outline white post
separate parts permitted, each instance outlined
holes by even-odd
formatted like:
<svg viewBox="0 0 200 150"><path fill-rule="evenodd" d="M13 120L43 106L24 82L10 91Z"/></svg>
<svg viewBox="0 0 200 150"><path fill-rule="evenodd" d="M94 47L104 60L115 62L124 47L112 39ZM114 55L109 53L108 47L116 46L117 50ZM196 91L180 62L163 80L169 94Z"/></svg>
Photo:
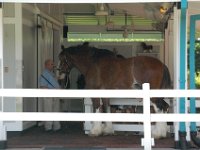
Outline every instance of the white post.
<svg viewBox="0 0 200 150"><path fill-rule="evenodd" d="M5 142L7 140L6 128L4 124L3 121L0 121L0 142ZM1 144L0 144L1 145ZM1 147L1 146L0 147Z"/></svg>
<svg viewBox="0 0 200 150"><path fill-rule="evenodd" d="M84 108L85 106L84 110L85 108L85 113L92 113L93 111L92 101L91 98L84 98ZM91 131L92 126L92 122L90 121L86 121L85 120L84 125L85 134L89 134L90 129Z"/></svg>
<svg viewBox="0 0 200 150"><path fill-rule="evenodd" d="M180 48L180 44L174 44L174 51L173 49L174 53L174 89L179 89L179 83L178 83L180 79L179 74L180 67L179 63L180 61L179 52ZM180 35L180 31L179 27L180 23L180 10L178 10L175 6L174 11L174 16L173 20L174 22L173 27L174 39L173 37L174 43L179 43ZM177 145L178 145L179 137L179 123L177 122L175 122L174 129L175 136L174 136L176 144ZM174 109L174 113L178 113L179 111L179 100L178 98L174 98L177 100L173 101Z"/></svg>
<svg viewBox="0 0 200 150"><path fill-rule="evenodd" d="M150 96L149 91L150 93L150 87L149 83L144 83L143 86L144 95L145 95L143 99L143 112L145 120L143 124L144 128L144 138L142 140L142 146L144 146L144 150L150 150L152 149L152 145L154 145L154 139L151 138L151 121L150 106Z"/></svg>
<svg viewBox="0 0 200 150"><path fill-rule="evenodd" d="M0 69L1 67L0 72L0 87L3 88L3 18L2 5L1 3L0 10L0 21L1 19L0 23L1 21L0 26ZM3 121L0 121L0 149L2 149L6 148L6 144L7 136L6 128ZM3 106L4 106L3 102L3 98L1 95L0 100L0 112L3 112Z"/></svg>

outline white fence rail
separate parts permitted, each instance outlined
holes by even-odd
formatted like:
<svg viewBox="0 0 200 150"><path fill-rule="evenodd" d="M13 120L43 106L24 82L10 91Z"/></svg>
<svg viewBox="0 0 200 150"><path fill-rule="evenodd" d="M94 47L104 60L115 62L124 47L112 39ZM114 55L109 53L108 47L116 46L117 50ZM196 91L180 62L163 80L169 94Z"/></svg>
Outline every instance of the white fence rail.
<svg viewBox="0 0 200 150"><path fill-rule="evenodd" d="M144 122L144 138L141 140L145 150L151 150L152 146L154 142L151 137L151 122L200 122L200 114L150 114L150 97L200 97L200 90L149 90L149 84L143 84L143 90L58 90L24 89L0 89L0 96L5 97L69 97L67 98L99 97L106 98L104 97L117 98L143 98L143 110L144 110L143 114L139 114L135 113L134 114L122 113L124 114L116 113L57 113L25 112L0 112L0 122L7 121L47 121L51 120L60 121L101 121L124 122ZM0 133L3 132L3 128L0 123ZM3 100L2 105L3 107Z"/></svg>

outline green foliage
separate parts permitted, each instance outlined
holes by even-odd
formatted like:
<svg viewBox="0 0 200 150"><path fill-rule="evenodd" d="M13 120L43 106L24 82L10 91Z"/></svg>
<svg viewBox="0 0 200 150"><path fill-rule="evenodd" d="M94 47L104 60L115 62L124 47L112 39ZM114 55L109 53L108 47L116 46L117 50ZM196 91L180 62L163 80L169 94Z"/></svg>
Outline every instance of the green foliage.
<svg viewBox="0 0 200 150"><path fill-rule="evenodd" d="M200 70L200 43L199 42L195 44L195 71L197 75L199 74Z"/></svg>
<svg viewBox="0 0 200 150"><path fill-rule="evenodd" d="M198 76L196 73L195 80L196 88L199 89L200 87L200 76L198 72Z"/></svg>
<svg viewBox="0 0 200 150"><path fill-rule="evenodd" d="M200 88L200 41L196 41L195 46L195 71L196 75L195 76L195 80L196 88ZM188 62L189 60L189 47L188 49ZM189 61L188 64L189 66Z"/></svg>

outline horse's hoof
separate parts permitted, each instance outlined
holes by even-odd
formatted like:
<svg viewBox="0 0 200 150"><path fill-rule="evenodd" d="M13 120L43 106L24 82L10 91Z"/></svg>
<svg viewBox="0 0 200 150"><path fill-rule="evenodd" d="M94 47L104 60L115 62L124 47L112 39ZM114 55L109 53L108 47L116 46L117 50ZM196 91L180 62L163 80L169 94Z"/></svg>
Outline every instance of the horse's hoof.
<svg viewBox="0 0 200 150"><path fill-rule="evenodd" d="M106 133L108 132L105 133L104 131L103 136L106 136L113 135L113 133Z"/></svg>
<svg viewBox="0 0 200 150"><path fill-rule="evenodd" d="M103 131L103 133L101 133L105 136L112 135L115 133L112 131Z"/></svg>
<svg viewBox="0 0 200 150"><path fill-rule="evenodd" d="M90 133L88 135L91 137L97 137L101 134L96 134Z"/></svg>

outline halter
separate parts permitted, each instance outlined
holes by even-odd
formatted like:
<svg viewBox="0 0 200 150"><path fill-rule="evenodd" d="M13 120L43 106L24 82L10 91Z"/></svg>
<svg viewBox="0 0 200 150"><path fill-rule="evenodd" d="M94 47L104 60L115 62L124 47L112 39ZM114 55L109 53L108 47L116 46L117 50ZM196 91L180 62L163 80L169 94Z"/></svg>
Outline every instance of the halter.
<svg viewBox="0 0 200 150"><path fill-rule="evenodd" d="M73 63L72 65L71 61L70 61L65 57L67 56L63 56L63 58L61 62L60 60L59 68L58 69L60 73L62 73L69 74L72 68L73 68Z"/></svg>
<svg viewBox="0 0 200 150"><path fill-rule="evenodd" d="M58 76L62 76L60 80L59 79L59 84L63 86L60 86L64 88L64 89L67 88L68 83L70 82L68 77L69 77L70 72L73 66L71 62L69 61L68 60L65 55L61 57L63 58L61 59L60 60L58 64L56 69L57 71L57 76L60 75Z"/></svg>

